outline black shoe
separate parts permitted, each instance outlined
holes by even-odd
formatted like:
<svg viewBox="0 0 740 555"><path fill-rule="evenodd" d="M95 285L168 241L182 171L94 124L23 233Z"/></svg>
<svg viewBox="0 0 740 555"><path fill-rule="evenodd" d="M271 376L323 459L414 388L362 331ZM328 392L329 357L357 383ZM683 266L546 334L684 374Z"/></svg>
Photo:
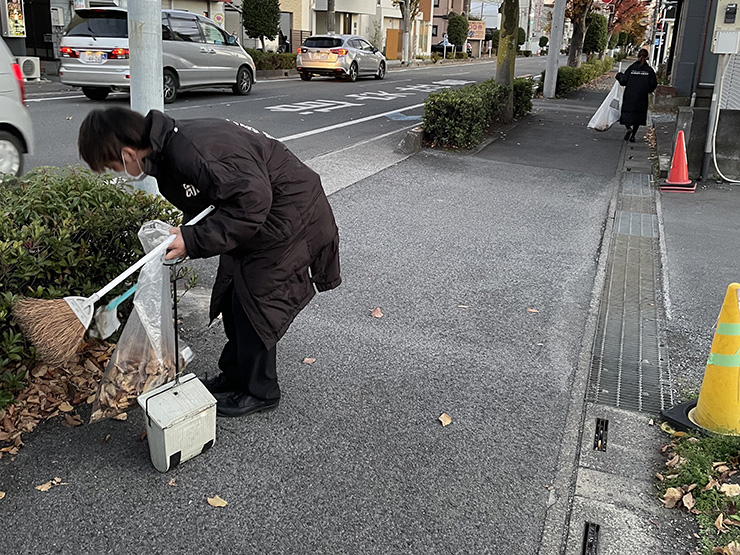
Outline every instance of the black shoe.
<svg viewBox="0 0 740 555"><path fill-rule="evenodd" d="M631 135L629 138L629 142L633 143L637 142L636 141L635 135Z"/></svg>
<svg viewBox="0 0 740 555"><path fill-rule="evenodd" d="M629 140L631 135L631 131L629 129L624 136L624 141L628 141Z"/></svg>
<svg viewBox="0 0 740 555"><path fill-rule="evenodd" d="M236 392L217 401L217 415L227 417L238 417L247 415L258 412L272 410L278 407L280 399L272 399L262 400L241 392Z"/></svg>
<svg viewBox="0 0 740 555"><path fill-rule="evenodd" d="M235 379L222 372L222 373L215 377L210 379L200 379L211 394L220 394L238 391L241 388Z"/></svg>

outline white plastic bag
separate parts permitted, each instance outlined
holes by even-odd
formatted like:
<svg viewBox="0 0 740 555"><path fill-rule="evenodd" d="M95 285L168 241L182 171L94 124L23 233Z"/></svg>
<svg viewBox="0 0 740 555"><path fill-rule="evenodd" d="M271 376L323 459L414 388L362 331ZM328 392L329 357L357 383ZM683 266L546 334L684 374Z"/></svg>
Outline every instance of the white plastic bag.
<svg viewBox="0 0 740 555"><path fill-rule="evenodd" d="M615 123L619 120L621 112L621 106L624 90L624 86L622 86L615 80L613 87L594 115L588 123L588 128L594 129L598 131L606 131Z"/></svg>
<svg viewBox="0 0 740 555"><path fill-rule="evenodd" d="M170 289L170 268L164 265L164 251L160 257L147 263L140 272L134 299L134 309L128 319L105 371L94 401L90 422L119 415L135 403L138 396L174 379L175 375L172 301ZM159 221L152 221L143 225L139 233L139 238L147 253L168 236L169 225Z"/></svg>

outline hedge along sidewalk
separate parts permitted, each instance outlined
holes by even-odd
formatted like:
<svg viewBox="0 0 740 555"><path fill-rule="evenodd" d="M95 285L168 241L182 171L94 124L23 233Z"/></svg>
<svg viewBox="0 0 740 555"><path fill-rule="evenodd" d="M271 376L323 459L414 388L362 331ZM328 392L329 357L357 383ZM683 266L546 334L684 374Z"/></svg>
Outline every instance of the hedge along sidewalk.
<svg viewBox="0 0 740 555"><path fill-rule="evenodd" d="M486 132L498 118L507 97L507 88L496 83L492 79L481 83L468 85L459 89L449 89L429 95L425 101L423 121L424 138L430 146L448 149L472 149L482 141ZM531 112L534 83L532 79L519 78L514 80L514 116L518 118Z"/></svg>
<svg viewBox="0 0 740 555"><path fill-rule="evenodd" d="M610 57L605 57L604 59L588 61L575 68L568 66L559 66L556 84L556 96L561 97L589 82L612 70L615 62L614 58ZM545 72L543 70L539 88L543 87L545 80Z"/></svg>

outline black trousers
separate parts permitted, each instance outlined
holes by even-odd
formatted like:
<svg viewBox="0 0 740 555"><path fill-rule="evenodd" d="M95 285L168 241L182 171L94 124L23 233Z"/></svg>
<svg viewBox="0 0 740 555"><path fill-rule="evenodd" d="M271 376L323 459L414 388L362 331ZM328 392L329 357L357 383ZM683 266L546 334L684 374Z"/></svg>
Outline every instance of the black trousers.
<svg viewBox="0 0 740 555"><path fill-rule="evenodd" d="M268 350L252 325L232 287L230 292L225 295L221 308L224 327L227 339L218 363L222 372L237 384L241 391L259 399L271 400L280 398L280 391L276 370L276 346Z"/></svg>

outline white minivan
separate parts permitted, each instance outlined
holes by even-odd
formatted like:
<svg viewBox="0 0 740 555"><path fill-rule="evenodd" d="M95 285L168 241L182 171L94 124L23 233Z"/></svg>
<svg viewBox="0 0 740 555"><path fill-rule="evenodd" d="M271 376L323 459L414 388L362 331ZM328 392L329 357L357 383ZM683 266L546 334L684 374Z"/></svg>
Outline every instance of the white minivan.
<svg viewBox="0 0 740 555"><path fill-rule="evenodd" d="M25 98L25 89L21 70L12 54L4 41L0 38L0 174L6 174L19 175L23 169L23 154L31 154L33 145L33 131L30 113L24 104Z"/></svg>
<svg viewBox="0 0 740 555"><path fill-rule="evenodd" d="M163 63L163 91L165 104L173 102L180 90L202 87L217 87L230 86L235 94L244 95L250 92L256 76L256 68L250 55L238 44L237 40L212 21L198 14L179 10L162 10ZM61 66L59 72L62 83L81 88L84 94L92 100L104 100L112 90L128 90L130 85L129 53L127 11L121 8L101 7L77 10L60 43Z"/></svg>

